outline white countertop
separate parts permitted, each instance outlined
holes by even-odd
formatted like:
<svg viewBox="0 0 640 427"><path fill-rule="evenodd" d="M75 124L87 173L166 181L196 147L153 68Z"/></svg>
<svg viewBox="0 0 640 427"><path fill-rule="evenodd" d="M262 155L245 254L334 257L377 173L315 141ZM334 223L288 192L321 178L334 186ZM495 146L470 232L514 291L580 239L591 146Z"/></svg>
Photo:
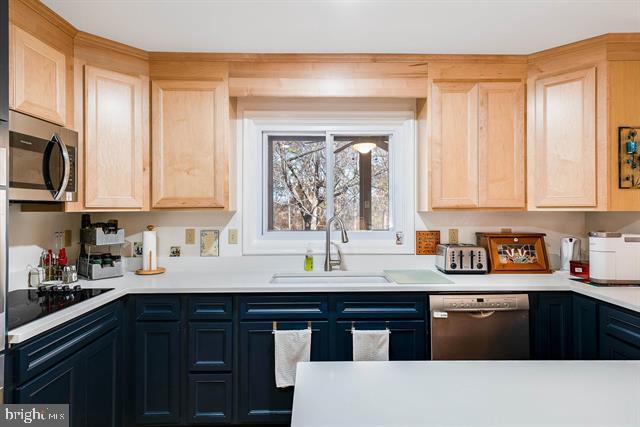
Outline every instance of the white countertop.
<svg viewBox="0 0 640 427"><path fill-rule="evenodd" d="M138 276L132 273L126 273L124 277L94 281L81 280L79 284L85 288L113 288L113 290L9 331L8 335L10 344L18 344L48 330L128 294L197 293L274 293L345 292L485 292L572 291L635 311L640 312L640 287L597 287L577 282L569 279L568 273L557 272L552 274L514 275L495 274L487 275L445 275L453 284L416 284L402 285L394 283L386 284L360 284L356 283L342 284L270 284L273 272L248 272L220 273L209 269L193 268L188 270L172 269L163 274L152 276Z"/></svg>
<svg viewBox="0 0 640 427"><path fill-rule="evenodd" d="M405 361L401 362L320 362L302 363L298 365L291 427L385 427L430 427L466 426L483 427L551 426L610 427L640 427L640 362L620 361L526 361L508 362L486 361Z"/></svg>

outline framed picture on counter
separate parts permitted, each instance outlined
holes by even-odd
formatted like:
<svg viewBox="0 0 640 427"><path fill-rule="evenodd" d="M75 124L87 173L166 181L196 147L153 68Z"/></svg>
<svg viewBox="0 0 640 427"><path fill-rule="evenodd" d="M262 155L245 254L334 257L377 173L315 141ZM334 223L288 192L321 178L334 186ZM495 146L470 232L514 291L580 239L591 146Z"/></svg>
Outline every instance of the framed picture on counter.
<svg viewBox="0 0 640 427"><path fill-rule="evenodd" d="M546 234L538 233L477 233L478 244L486 249L488 254L489 260L490 273L507 273L511 274L518 273L528 274L535 273L551 273L548 260L544 238Z"/></svg>

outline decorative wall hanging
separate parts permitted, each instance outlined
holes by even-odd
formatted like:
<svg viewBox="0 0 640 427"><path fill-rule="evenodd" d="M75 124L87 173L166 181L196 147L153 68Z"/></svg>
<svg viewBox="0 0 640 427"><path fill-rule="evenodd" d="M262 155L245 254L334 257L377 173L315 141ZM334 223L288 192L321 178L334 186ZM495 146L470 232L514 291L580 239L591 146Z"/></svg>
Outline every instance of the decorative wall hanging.
<svg viewBox="0 0 640 427"><path fill-rule="evenodd" d="M619 156L618 162L619 170L619 189L640 189L640 153L638 149L638 135L639 127L618 127L619 139L619 148L618 152Z"/></svg>
<svg viewBox="0 0 640 427"><path fill-rule="evenodd" d="M440 231L416 231L416 255L435 255L437 246L440 242Z"/></svg>
<svg viewBox="0 0 640 427"><path fill-rule="evenodd" d="M200 256L205 257L219 256L219 230L200 230Z"/></svg>

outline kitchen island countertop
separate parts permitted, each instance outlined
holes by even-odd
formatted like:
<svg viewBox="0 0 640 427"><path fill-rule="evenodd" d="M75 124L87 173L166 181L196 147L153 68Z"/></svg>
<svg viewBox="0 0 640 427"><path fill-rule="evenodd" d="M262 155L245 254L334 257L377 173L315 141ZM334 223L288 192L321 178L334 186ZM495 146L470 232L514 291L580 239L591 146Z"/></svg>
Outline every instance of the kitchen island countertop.
<svg viewBox="0 0 640 427"><path fill-rule="evenodd" d="M199 293L288 293L335 292L523 292L546 291L571 291L631 310L640 312L640 287L598 287L574 281L569 278L568 273L558 272L551 274L533 274L445 275L453 283L433 284L371 284L363 283L333 284L321 283L317 284L303 283L272 284L271 279L275 272L247 272L221 273L201 268L184 270L174 268L161 275L151 276L138 276L132 273L126 273L124 277L94 281L81 280L79 284L86 288L113 288L113 290L9 331L8 335L10 345L15 345L128 294Z"/></svg>
<svg viewBox="0 0 640 427"><path fill-rule="evenodd" d="M515 362L479 361L398 361L394 362L311 362L298 365L291 427L359 427L372 426L435 427L472 426L476 427L563 426L600 427L604 426L635 427L640 425L640 361L519 361Z"/></svg>

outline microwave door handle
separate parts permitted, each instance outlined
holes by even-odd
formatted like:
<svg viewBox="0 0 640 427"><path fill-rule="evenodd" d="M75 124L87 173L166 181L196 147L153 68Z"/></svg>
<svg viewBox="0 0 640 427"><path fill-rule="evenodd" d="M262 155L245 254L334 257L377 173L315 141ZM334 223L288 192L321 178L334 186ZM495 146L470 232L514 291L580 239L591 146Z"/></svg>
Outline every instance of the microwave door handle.
<svg viewBox="0 0 640 427"><path fill-rule="evenodd" d="M46 184L49 187L55 201L58 201L64 194L69 181L71 170L71 163L67 147L61 140L57 134L54 134L51 139L48 147L45 151L43 161L43 172ZM52 153L53 144L57 144L60 148L62 154L64 165L63 179L59 189L55 190L52 187L49 163Z"/></svg>

